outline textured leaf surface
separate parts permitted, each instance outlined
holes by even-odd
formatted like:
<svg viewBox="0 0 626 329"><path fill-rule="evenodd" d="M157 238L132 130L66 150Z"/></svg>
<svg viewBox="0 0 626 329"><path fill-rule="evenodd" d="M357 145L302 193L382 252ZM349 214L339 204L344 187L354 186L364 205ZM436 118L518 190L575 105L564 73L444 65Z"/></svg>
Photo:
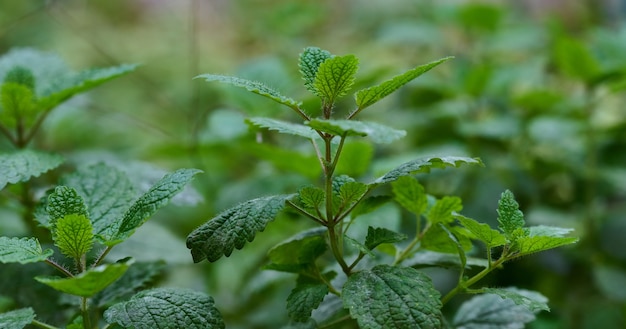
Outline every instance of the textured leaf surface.
<svg viewBox="0 0 626 329"><path fill-rule="evenodd" d="M80 259L85 254L90 251L93 246L94 241L93 228L88 218L83 215L77 214L69 214L57 220L55 225L55 229L53 232L53 239L56 245L63 254L74 259Z"/></svg>
<svg viewBox="0 0 626 329"><path fill-rule="evenodd" d="M370 270L354 273L348 280L344 286L342 296L344 307L348 308L352 317L357 320L361 328L378 329L401 328L430 329L441 328L443 324L442 320L440 294L433 286L429 277L415 269L402 267L394 267L386 265L378 265Z"/></svg>
<svg viewBox="0 0 626 329"><path fill-rule="evenodd" d="M513 245L512 250L517 251L520 256L526 255L559 247L570 244L576 243L579 239L576 237L563 237L541 236L525 236L516 239Z"/></svg>
<svg viewBox="0 0 626 329"><path fill-rule="evenodd" d="M447 57L417 67L402 74L396 76L378 85L361 90L356 93L356 101L359 111L377 102L395 91L404 85L442 63L454 57Z"/></svg>
<svg viewBox="0 0 626 329"><path fill-rule="evenodd" d="M486 288L483 292L497 295L504 299L512 300L516 305L522 306L534 313L542 311L551 311L547 304L549 300L544 296L537 292L514 288L499 289L497 288Z"/></svg>
<svg viewBox="0 0 626 329"><path fill-rule="evenodd" d="M368 249L372 250L381 244L388 243L395 243L400 242L408 238L406 235L383 228L376 228L369 226L367 234L365 241L365 245Z"/></svg>
<svg viewBox="0 0 626 329"><path fill-rule="evenodd" d="M325 199L325 192L321 189L317 187L312 186L308 186L300 189L298 195L301 201L307 208L312 209L318 209L319 206L322 205Z"/></svg>
<svg viewBox="0 0 626 329"><path fill-rule="evenodd" d="M478 165L483 166L482 162L479 158L457 157L450 156L448 157L430 157L414 160L403 164L379 178L375 180L372 184L377 185L392 182L404 176L419 173L427 173L433 168L459 167L464 164Z"/></svg>
<svg viewBox="0 0 626 329"><path fill-rule="evenodd" d="M89 212L89 217L91 221L96 235L102 234L115 223L121 221L125 212L129 209L136 197L135 190L127 176L119 170L103 163L99 163L91 166L80 168L75 172L62 178L62 183L75 189L80 196L82 196Z"/></svg>
<svg viewBox="0 0 626 329"><path fill-rule="evenodd" d="M475 238L485 243L489 248L503 245L507 243L505 236L498 231L491 228L488 224L480 223L473 219L459 215L456 215L455 218L467 229L472 233Z"/></svg>
<svg viewBox="0 0 626 329"><path fill-rule="evenodd" d="M320 138L318 134L314 130L309 127L300 124L296 124L292 123L268 118L260 117L252 117L245 120L251 125L259 127L277 131L281 133L304 137L310 139Z"/></svg>
<svg viewBox="0 0 626 329"><path fill-rule="evenodd" d="M457 254L459 252L457 242L463 250L467 251L472 248L472 243L466 236L457 231L458 227L450 227L445 229L438 225L434 225L429 229L427 230L422 239L421 246L426 249L440 252L453 253ZM448 234L453 234L457 241L454 241Z"/></svg>
<svg viewBox="0 0 626 329"><path fill-rule="evenodd" d="M314 119L305 123L312 128L318 130L334 135L340 136L345 134L347 136L366 136L375 143L390 143L405 136L406 132L402 130L397 130L377 123L349 120L332 120Z"/></svg>
<svg viewBox="0 0 626 329"><path fill-rule="evenodd" d="M35 121L36 108L33 90L24 85L16 83L3 83L0 88L0 123L1 123L8 127L13 128L17 127L17 123L20 122L26 126L30 126Z"/></svg>
<svg viewBox="0 0 626 329"><path fill-rule="evenodd" d="M302 104L288 97L281 95L279 92L260 82L245 79L236 77L211 74L204 74L196 77L197 78L202 78L209 82L216 81L232 85L238 87L244 88L249 91L268 98L274 100L274 101L292 108L298 107Z"/></svg>
<svg viewBox="0 0 626 329"><path fill-rule="evenodd" d="M458 212L462 210L462 202L460 198L450 196L446 196L441 199L437 200L434 205L430 209L426 217L432 224L439 223L449 223L453 221L455 212Z"/></svg>
<svg viewBox="0 0 626 329"><path fill-rule="evenodd" d="M523 213L519 209L519 205L516 201L512 192L508 190L502 193L497 208L499 227L510 241L514 241L520 236L524 236L523 228L525 224Z"/></svg>
<svg viewBox="0 0 626 329"><path fill-rule="evenodd" d="M394 196L394 200L400 204L404 208L416 215L420 215L425 211L428 204L427 196L423 187L415 178L408 176L403 176L392 183L392 189Z"/></svg>
<svg viewBox="0 0 626 329"><path fill-rule="evenodd" d="M159 288L140 292L133 296L129 301L113 305L104 314L105 321L112 324L116 323L125 328L146 329L176 329L180 328L195 329L212 329L225 328L221 315L215 307L213 299L209 296L197 291L187 289L167 288Z"/></svg>
<svg viewBox="0 0 626 329"><path fill-rule="evenodd" d="M27 181L31 178L36 177L48 171L57 167L63 162L63 158L59 155L26 149L0 155L0 189L2 189L8 184L13 184Z"/></svg>
<svg viewBox="0 0 626 329"><path fill-rule="evenodd" d="M240 204L221 213L192 232L187 238L187 246L191 251L194 262L199 262L206 259L213 262L224 256L229 256L232 252L234 248L242 249L246 242L250 242L254 239L256 232L263 231L268 223L273 220L284 207L286 201L294 195L277 195L254 199Z"/></svg>
<svg viewBox="0 0 626 329"><path fill-rule="evenodd" d="M523 329L526 323L533 321L535 318L535 314L524 306L514 304L516 303L509 299L503 299L499 296L492 294L484 294L475 297L462 304L454 317L453 324L456 329Z"/></svg>
<svg viewBox="0 0 626 329"><path fill-rule="evenodd" d="M302 284L298 284L291 292L287 299L287 308L290 318L298 322L305 322L309 320L311 315L311 312L318 307L328 293L329 290L327 285L320 283L317 284L313 283L306 283Z"/></svg>
<svg viewBox="0 0 626 329"><path fill-rule="evenodd" d="M35 316L33 309L29 307L15 310L3 313L0 313L0 329L22 329L28 325L34 320Z"/></svg>
<svg viewBox="0 0 626 329"><path fill-rule="evenodd" d="M50 219L50 226L54 227L57 221L58 220L72 214L88 217L88 213L87 208L82 198L75 189L65 186L59 186L54 189L54 192L49 195L47 203L46 210Z"/></svg>
<svg viewBox="0 0 626 329"><path fill-rule="evenodd" d="M36 238L19 238L15 237L11 238L2 236L4 237L0 237L0 263L18 263L23 264L43 261L52 255L53 251L50 249L43 250L39 242Z"/></svg>
<svg viewBox="0 0 626 329"><path fill-rule="evenodd" d="M314 85L315 80L320 65L327 59L331 58L331 53L325 50L315 47L307 47L300 56L299 61L299 66L306 89L318 96L322 96L318 92Z"/></svg>
<svg viewBox="0 0 626 329"><path fill-rule="evenodd" d="M353 55L348 55L344 56L336 56L327 59L319 65L314 82L314 87L317 92L316 94L323 98L327 104L332 104L340 97L344 96L354 83L355 75L358 69L358 59Z"/></svg>
<svg viewBox="0 0 626 329"><path fill-rule="evenodd" d="M551 226L539 225L535 226L529 227L529 236L533 237L536 236L562 237L568 235L575 230L571 228L564 228Z"/></svg>
<svg viewBox="0 0 626 329"><path fill-rule="evenodd" d="M353 203L359 200L367 191L367 185L359 182L353 181L355 182L348 182L342 185L339 190L339 195L341 200L344 205L348 205Z"/></svg>
<svg viewBox="0 0 626 329"><path fill-rule="evenodd" d="M125 214L119 226L114 225L110 231L112 233L107 239L109 244L115 244L122 241L130 236L136 228L140 226L160 208L164 206L190 182L193 177L202 171L195 169L180 169L172 173L166 175L156 183L131 206Z"/></svg>
<svg viewBox="0 0 626 329"><path fill-rule="evenodd" d="M101 291L118 279L126 272L130 264L128 262L124 263L118 263L101 265L81 273L73 277L67 278L49 277L41 276L35 277L36 280L57 290L72 295L86 297L90 297Z"/></svg>

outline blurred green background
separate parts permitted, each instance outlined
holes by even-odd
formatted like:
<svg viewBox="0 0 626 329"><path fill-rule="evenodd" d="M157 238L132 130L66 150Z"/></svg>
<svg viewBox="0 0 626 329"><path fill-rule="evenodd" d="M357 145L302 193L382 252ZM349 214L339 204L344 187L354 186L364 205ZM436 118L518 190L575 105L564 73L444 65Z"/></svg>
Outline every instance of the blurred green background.
<svg viewBox="0 0 626 329"><path fill-rule="evenodd" d="M0 2L0 55L19 48L32 48L58 56L74 70L134 62L142 65L135 73L103 85L86 96L76 97L55 111L32 146L65 154L71 166L99 160L116 163L139 176L139 183L180 167L196 167L206 172L195 180L193 187L111 255L112 259L130 254L140 260L166 259L168 268L158 284L196 288L213 296L229 328L278 328L286 321L285 300L293 286L291 277L257 269L265 263L265 252L271 246L310 224L290 217L276 221L247 248L213 264L193 264L183 240L190 231L225 208L250 198L281 192L290 192L318 177L313 151L285 136L250 130L242 120L248 115L266 115L296 121L296 115L259 96L191 78L203 73L235 75L262 81L314 109L317 101L303 89L297 66L298 55L305 46L317 46L337 54L355 54L361 61L355 89L375 84L412 67L449 55L457 57L403 88L400 92L363 113L362 117L408 131L406 139L383 148L356 141L349 148L361 157L362 168L342 168L366 180L408 159L423 155L454 155L480 157L488 168L438 171L419 178L430 194L462 196L465 215L494 225L499 194L508 187L515 193L529 223L573 227L581 240L576 246L545 252L507 265L484 283L490 286L515 286L539 291L550 299L551 313L543 313L528 328L626 328L626 11L626 1L564 0L486 1L437 0L207 0L5 1ZM0 194L0 234L14 236L29 234L19 220L19 207ZM443 290L448 289L455 276L445 272L434 272L435 283ZM403 215L396 208L381 210L380 220ZM19 303L39 298L24 293ZM0 151L8 150L8 143L0 138ZM450 306L450 311L463 300L458 297ZM21 277L24 286L38 284Z"/></svg>

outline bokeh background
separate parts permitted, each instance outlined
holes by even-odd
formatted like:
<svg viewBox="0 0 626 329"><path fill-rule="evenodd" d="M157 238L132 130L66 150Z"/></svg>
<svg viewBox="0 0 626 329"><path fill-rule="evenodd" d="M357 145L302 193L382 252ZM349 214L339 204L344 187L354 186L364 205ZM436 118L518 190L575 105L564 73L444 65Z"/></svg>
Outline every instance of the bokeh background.
<svg viewBox="0 0 626 329"><path fill-rule="evenodd" d="M0 5L0 55L25 47L56 55L74 70L130 63L142 64L138 71L104 85L85 96L75 97L52 114L32 147L63 153L69 160L69 166L92 161L114 162L147 179L180 167L195 167L205 171L175 204L162 211L110 257L119 258L129 254L140 260L166 260L166 271L155 284L195 288L213 296L229 328L278 328L286 321L285 300L294 283L291 277L261 270L267 248L311 224L291 217L276 221L247 248L213 264L193 264L183 241L188 233L220 211L239 202L259 196L296 190L319 176L312 151L285 136L251 131L242 120L247 116L266 115L294 121L297 116L263 98L220 85L191 79L202 73L229 74L260 80L315 109L316 100L303 89L297 66L298 55L305 46L317 46L337 54L356 54L361 63L355 88L369 86L418 65L452 54L456 58L432 71L364 113L362 117L408 131L407 138L392 145L376 146L361 141L352 145L353 153L362 156L362 167L344 169L366 180L408 159L423 155L453 155L481 157L487 168L438 171L419 178L430 194L462 196L465 215L494 225L497 201L502 190L513 190L529 223L572 227L581 239L576 246L550 251L512 263L483 282L491 286L515 286L539 291L550 299L551 313L543 313L527 328L626 328L626 51L626 0L529 0L507 1L420 0L100 0L1 0ZM19 218L20 208L0 194L0 235L21 236L29 233ZM21 294L18 303L37 302L41 297L26 288L38 284L28 278L12 276L14 291L0 290L0 295ZM402 214L397 208L384 208L378 215L381 221L390 220L402 229ZM454 276L433 271L435 281L444 291ZM0 138L0 151L8 151L8 143ZM452 310L464 299L460 297L448 307Z"/></svg>

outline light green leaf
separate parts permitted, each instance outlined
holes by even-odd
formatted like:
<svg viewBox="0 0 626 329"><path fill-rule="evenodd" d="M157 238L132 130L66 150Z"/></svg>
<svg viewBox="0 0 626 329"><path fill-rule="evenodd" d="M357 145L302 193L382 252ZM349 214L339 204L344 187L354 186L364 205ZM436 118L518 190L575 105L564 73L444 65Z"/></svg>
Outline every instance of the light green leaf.
<svg viewBox="0 0 626 329"><path fill-rule="evenodd" d="M29 307L15 310L3 313L0 313L0 329L20 329L24 328L28 325L34 320L35 316L34 310Z"/></svg>
<svg viewBox="0 0 626 329"><path fill-rule="evenodd" d="M48 171L57 167L64 161L60 155L27 149L8 153L0 154L0 189L2 189L8 184L13 184L27 181L31 178L36 177Z"/></svg>
<svg viewBox="0 0 626 329"><path fill-rule="evenodd" d="M370 250L372 250L381 244L388 243L395 243L400 242L408 238L406 235L389 230L385 228L376 228L369 226L367 234L365 241L365 246Z"/></svg>
<svg viewBox="0 0 626 329"><path fill-rule="evenodd" d="M311 186L307 186L299 189L298 195L302 204L309 209L318 209L323 203L325 199L325 192L321 189L317 187Z"/></svg>
<svg viewBox="0 0 626 329"><path fill-rule="evenodd" d="M53 239L56 245L63 254L74 259L79 259L88 252L90 251L93 246L94 240L93 228L90 221L85 215L73 213L58 219L55 224L55 228L53 231Z"/></svg>
<svg viewBox="0 0 626 329"><path fill-rule="evenodd" d="M365 108L377 102L395 91L404 85L430 70L431 69L444 62L453 58L454 57L447 57L417 67L402 74L396 76L378 85L361 90L358 91L355 95L358 108L351 116L352 117Z"/></svg>
<svg viewBox="0 0 626 329"><path fill-rule="evenodd" d="M344 235L344 240L351 245L361 253L364 254L374 257L374 252L373 254L369 248L368 248L363 244L356 240L346 235Z"/></svg>
<svg viewBox="0 0 626 329"><path fill-rule="evenodd" d="M534 313L524 306L516 305L514 301L509 299L503 299L499 296L492 294L485 294L474 297L461 305L454 318L453 323L454 328L459 329L523 329L526 323L533 321L535 317Z"/></svg>
<svg viewBox="0 0 626 329"><path fill-rule="evenodd" d="M196 290L175 288L158 288L144 291L135 295L128 301L114 305L105 311L104 318L107 323L119 325L126 328L145 329L176 329L180 328L193 329L221 329L225 328L221 315L215 306L213 299L209 296Z"/></svg>
<svg viewBox="0 0 626 329"><path fill-rule="evenodd" d="M478 222L473 219L460 215L455 215L455 218L467 229L472 233L475 238L485 243L488 248L504 245L507 243L506 237L498 231L493 229L487 224Z"/></svg>
<svg viewBox="0 0 626 329"><path fill-rule="evenodd" d="M130 265L131 261L126 261L128 262L101 265L97 267L89 269L73 277L65 278L42 276L35 277L36 280L53 288L58 291L77 296L90 297L101 291L121 277L126 272Z"/></svg>
<svg viewBox="0 0 626 329"><path fill-rule="evenodd" d="M0 263L18 263L23 264L44 261L54 253L51 249L43 250L39 242L36 238L19 238L15 237L11 238L2 236L0 239Z"/></svg>
<svg viewBox="0 0 626 329"><path fill-rule="evenodd" d="M58 220L72 214L81 215L88 218L88 212L86 206L82 197L78 195L77 191L70 187L64 186L59 186L54 189L54 192L49 195L46 207L46 211L50 219L49 225L53 228Z"/></svg>
<svg viewBox="0 0 626 329"><path fill-rule="evenodd" d="M374 150L373 146L370 142L363 140L352 140L344 143L340 157L335 170L336 174L345 174L354 177L358 177L366 174L372 161Z"/></svg>
<svg viewBox="0 0 626 329"><path fill-rule="evenodd" d="M367 191L367 185L359 182L354 181L352 182L348 182L342 185L339 189L339 195L344 205L348 205L352 204L360 199Z"/></svg>
<svg viewBox="0 0 626 329"><path fill-rule="evenodd" d="M333 135L340 136L344 135L349 136L368 136L374 143L390 143L405 136L406 132L402 130L397 130L377 123L349 120L332 120L314 119L305 123L313 129L328 133Z"/></svg>
<svg viewBox="0 0 626 329"><path fill-rule="evenodd" d="M161 261L157 261L155 262L141 262L133 263L124 274L117 280L103 290L96 294L91 300L93 304L101 307L130 298L135 293L140 289L151 283L165 269L165 262Z"/></svg>
<svg viewBox="0 0 626 329"><path fill-rule="evenodd" d="M318 134L314 130L309 127L300 124L296 124L292 123L268 118L260 117L246 118L246 122L254 126L268 129L277 131L281 133L304 137L309 139L313 139L320 138Z"/></svg>
<svg viewBox="0 0 626 329"><path fill-rule="evenodd" d="M273 264L284 265L290 265L307 264L312 263L327 250L326 242L324 236L326 229L322 227L312 229L302 232L279 244L270 249L268 253L268 257Z"/></svg>
<svg viewBox="0 0 626 329"><path fill-rule="evenodd" d="M404 208L416 215L421 215L426 209L428 205L427 196L423 186L414 178L410 176L404 176L391 183L394 196L394 200L400 204Z"/></svg>
<svg viewBox="0 0 626 329"><path fill-rule="evenodd" d="M514 288L507 288L503 289L497 288L484 288L483 292L497 295L504 299L512 300L517 305L522 306L533 313L537 313L541 311L550 311L547 298L538 292Z"/></svg>
<svg viewBox="0 0 626 329"><path fill-rule="evenodd" d="M125 174L119 170L103 163L93 165L81 168L69 175L63 177L61 182L65 185L74 188L79 195L82 196L89 212L89 216L96 235L103 235L106 231L111 229L116 223L122 220L125 212L129 209L136 197L136 193L131 182Z"/></svg>
<svg viewBox="0 0 626 329"><path fill-rule="evenodd" d="M590 82L601 73L601 68L597 60L593 56L591 52L582 41L570 38L562 37L555 41L553 50L554 64L561 72L572 77L581 79L586 82Z"/></svg>
<svg viewBox="0 0 626 329"><path fill-rule="evenodd" d="M276 195L274 196L264 197L255 199L242 203L221 213L198 228L189 234L187 238L187 248L191 249L193 259L196 263L206 259L211 262L218 260L221 256L229 256L232 252L234 248L241 249L247 241L251 242L258 231L263 231L268 223L273 220L284 207L286 201L295 195Z"/></svg>
<svg viewBox="0 0 626 329"><path fill-rule="evenodd" d="M355 273L349 277L342 291L342 296L344 307L349 309L351 316L356 319L361 328L376 329L409 328L420 329L438 329L443 327L443 317L441 310L440 293L434 288L430 278L424 274L412 268L378 265L371 269Z"/></svg>
<svg viewBox="0 0 626 329"><path fill-rule="evenodd" d="M519 205L516 201L513 194L510 190L507 190L502 193L501 197L498 203L498 207L497 211L498 215L499 228L510 241L514 241L518 238L529 234L523 228L525 224L523 214L519 209Z"/></svg>
<svg viewBox="0 0 626 329"><path fill-rule="evenodd" d="M358 59L353 55L347 55L345 56L335 56L327 59L319 65L314 82L314 86L317 95L321 97L325 104L333 104L340 97L344 96L354 83L355 75L358 69Z"/></svg>
<svg viewBox="0 0 626 329"><path fill-rule="evenodd" d="M383 195L378 196L374 196L363 199L353 210L350 215L353 220L362 215L370 213L377 209L383 205L391 201L391 197Z"/></svg>
<svg viewBox="0 0 626 329"><path fill-rule="evenodd" d="M539 226L535 226L529 227L529 236L533 237L534 236L542 236L559 237L563 237L574 231L574 229L570 228L552 227L554 226L537 225Z"/></svg>
<svg viewBox="0 0 626 329"><path fill-rule="evenodd" d="M418 159L405 163L396 168L374 181L369 185L377 185L392 182L402 177L418 173L428 173L432 168L459 167L464 164L484 166L481 160L479 158L457 157L449 156L447 157L430 157Z"/></svg>
<svg viewBox="0 0 626 329"><path fill-rule="evenodd" d="M322 283L316 283L312 282L302 283L299 282L297 286L293 289L287 299L287 310L290 318L297 322L305 322L309 320L311 316L311 312L318 307L328 293L329 291L328 286Z"/></svg>
<svg viewBox="0 0 626 329"><path fill-rule="evenodd" d="M441 199L438 199L428 212L426 216L429 221L434 224L439 223L451 223L454 219L455 212L458 212L462 210L462 202L460 198L450 196L446 196Z"/></svg>
<svg viewBox="0 0 626 329"><path fill-rule="evenodd" d="M292 108L296 108L300 107L301 103L282 95L277 91L260 82L245 79L236 77L211 74L203 74L194 78L202 78L209 82L216 81L232 85L238 87L244 88L249 91L268 98L274 101Z"/></svg>
<svg viewBox="0 0 626 329"><path fill-rule="evenodd" d="M517 256L522 256L559 247L578 242L579 239L576 237L564 237L542 236L521 236L516 239L512 246L511 250L518 252Z"/></svg>
<svg viewBox="0 0 626 329"><path fill-rule="evenodd" d="M447 268L461 268L461 262L459 256L449 253L444 253L426 250L421 250L409 258L402 262L402 265L416 268L437 266ZM469 268L473 266L485 268L489 266L489 265L486 259L471 257L466 257L466 268Z"/></svg>
<svg viewBox="0 0 626 329"><path fill-rule="evenodd" d="M39 107L44 110L50 110L75 95L94 88L106 82L134 71L139 65L127 64L113 67L89 69L84 71L63 76L46 90L43 91L43 95L38 103Z"/></svg>
<svg viewBox="0 0 626 329"><path fill-rule="evenodd" d="M118 222L120 226L114 225L110 231L111 235L105 235L105 244L110 245L114 245L126 239L140 226L160 208L164 206L190 182L193 177L202 171L195 169L180 169L172 173L169 173L156 183L131 206L125 214L121 222Z"/></svg>
<svg viewBox="0 0 626 329"><path fill-rule="evenodd" d="M426 231L421 241L421 246L422 248L434 251L448 253L458 253L458 249L456 241L451 240L447 231L443 229L438 225L434 225ZM454 235L460 244L463 250L467 251L472 248L472 243L465 235L458 231L459 227L447 227Z"/></svg>
<svg viewBox="0 0 626 329"><path fill-rule="evenodd" d="M321 49L316 47L306 47L300 56L299 61L299 65L300 71L305 82L306 89L313 93L317 96L322 96L317 90L314 85L315 79L317 75L319 67L324 61L328 59L332 56L330 52Z"/></svg>
<svg viewBox="0 0 626 329"><path fill-rule="evenodd" d="M13 128L17 127L18 123L25 127L30 127L35 120L36 114L36 109L35 98L33 90L24 85L16 83L3 83L0 88L0 123L4 124L5 127Z"/></svg>

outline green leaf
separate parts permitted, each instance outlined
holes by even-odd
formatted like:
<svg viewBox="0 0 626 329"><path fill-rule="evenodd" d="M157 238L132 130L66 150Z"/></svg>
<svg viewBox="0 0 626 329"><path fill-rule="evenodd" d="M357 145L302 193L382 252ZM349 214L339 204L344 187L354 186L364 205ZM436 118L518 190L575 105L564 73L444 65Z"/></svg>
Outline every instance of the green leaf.
<svg viewBox="0 0 626 329"><path fill-rule="evenodd" d="M46 211L50 219L49 225L54 228L57 221L58 220L72 214L80 215L88 218L88 213L87 208L82 198L75 189L65 186L59 186L54 189L54 192L49 195L46 207Z"/></svg>
<svg viewBox="0 0 626 329"><path fill-rule="evenodd" d="M93 228L89 219L84 215L75 213L66 215L62 218L58 219L55 224L55 228L53 232L53 239L56 245L63 254L74 259L79 259L93 248L94 239Z"/></svg>
<svg viewBox="0 0 626 329"><path fill-rule="evenodd" d="M315 81L318 71L319 67L324 61L328 59L332 56L330 52L321 49L316 47L306 47L300 56L299 61L299 65L300 71L305 82L305 86L307 90L320 97L322 96L314 86Z"/></svg>
<svg viewBox="0 0 626 329"><path fill-rule="evenodd" d="M3 83L0 88L0 123L4 124L7 127L14 128L21 124L24 127L30 127L35 120L36 112L35 96L33 90L24 85L16 83Z"/></svg>
<svg viewBox="0 0 626 329"><path fill-rule="evenodd" d="M324 236L326 229L322 227L312 229L302 232L279 244L270 249L268 253L268 257L273 264L284 265L296 265L312 263L327 250L326 242Z"/></svg>
<svg viewBox="0 0 626 329"><path fill-rule="evenodd" d="M440 223L451 223L454 219L455 212L458 212L462 210L462 202L460 198L450 196L446 196L441 199L437 200L433 206L431 207L426 216L429 221L433 224Z"/></svg>
<svg viewBox="0 0 626 329"><path fill-rule="evenodd" d="M498 231L491 228L488 224L480 223L473 219L460 215L455 215L455 218L467 229L472 233L475 238L485 243L488 248L505 245L507 242L506 237Z"/></svg>
<svg viewBox="0 0 626 329"><path fill-rule="evenodd" d="M498 216L499 227L509 241L514 241L519 237L527 235L529 234L523 230L525 223L523 214L519 209L519 205L516 201L513 194L510 190L503 192L499 201L497 210Z"/></svg>
<svg viewBox="0 0 626 329"><path fill-rule="evenodd" d="M367 191L367 185L359 182L354 181L352 182L348 182L342 185L339 189L339 195L344 205L348 205L352 204L360 199Z"/></svg>
<svg viewBox="0 0 626 329"><path fill-rule="evenodd" d="M401 177L419 173L428 173L433 168L459 167L464 164L484 166L481 160L479 158L457 157L450 156L446 157L430 157L413 160L403 164L377 179L369 185L379 185L395 181Z"/></svg>
<svg viewBox="0 0 626 329"><path fill-rule="evenodd" d="M101 307L130 298L133 294L153 281L161 274L166 267L164 261L158 261L154 262L141 262L133 263L124 274L124 275L103 290L96 294L91 300L93 304Z"/></svg>
<svg viewBox="0 0 626 329"><path fill-rule="evenodd" d="M361 253L364 254L374 257L374 253L372 253L370 249L366 247L366 246L355 239L350 237L346 235L344 235L344 240L351 245Z"/></svg>
<svg viewBox="0 0 626 329"><path fill-rule="evenodd" d="M459 256L449 253L444 253L426 250L421 250L409 258L402 262L402 265L416 268L438 266L436 267L453 268L461 268L461 262ZM470 257L466 257L466 269L475 266L485 268L489 266L489 265L486 259Z"/></svg>
<svg viewBox="0 0 626 329"><path fill-rule="evenodd" d="M23 264L44 261L54 253L51 249L43 250L39 242L36 238L19 238L15 237L11 238L2 236L0 239L0 263L18 263Z"/></svg>
<svg viewBox="0 0 626 329"><path fill-rule="evenodd" d="M3 82L6 83L15 83L26 87L31 90L35 90L35 78L32 71L29 68L19 65L14 66L7 72Z"/></svg>
<svg viewBox="0 0 626 329"><path fill-rule="evenodd" d="M63 158L56 154L47 153L33 150L26 149L0 155L0 189L3 189L8 183L13 184L27 181L33 177L36 177L48 171L57 167L63 162Z"/></svg>
<svg viewBox="0 0 626 329"><path fill-rule="evenodd" d="M570 228L552 227L554 226L537 225L539 226L535 226L529 227L529 236L533 237L536 236L562 237L563 237L574 231L574 229Z"/></svg>
<svg viewBox="0 0 626 329"><path fill-rule="evenodd" d="M388 243L395 243L400 242L408 238L406 235L389 230L385 228L376 228L369 226L367 234L365 241L365 246L370 250L372 250L381 244Z"/></svg>
<svg viewBox="0 0 626 329"><path fill-rule="evenodd" d="M402 130L397 130L377 123L349 120L332 120L314 119L305 123L312 128L327 133L338 136L368 136L374 143L390 143L405 136L406 132Z"/></svg>
<svg viewBox="0 0 626 329"><path fill-rule="evenodd" d="M504 299L507 299L513 301L517 305L523 306L528 310L534 313L542 311L551 311L547 304L548 300L545 296L537 292L514 288L508 288L504 289L496 288L486 288L482 290L485 293L494 294L499 296Z"/></svg>
<svg viewBox="0 0 626 329"><path fill-rule="evenodd" d="M451 240L447 231L438 225L433 225L425 233L421 241L421 247L429 250L447 253L458 253L458 250L456 241ZM463 250L467 251L472 248L472 243L465 235L458 231L459 227L447 227L454 235L460 244Z"/></svg>
<svg viewBox="0 0 626 329"><path fill-rule="evenodd" d="M35 277L36 280L53 288L58 291L77 296L90 297L101 291L121 277L126 272L130 265L130 262L101 265L83 272L73 277L65 278L42 276Z"/></svg>
<svg viewBox="0 0 626 329"><path fill-rule="evenodd" d="M394 200L400 204L401 206L417 216L421 215L426 209L428 205L427 195L426 194L424 188L415 178L408 176L404 176L391 183L394 196Z"/></svg>
<svg viewBox="0 0 626 329"><path fill-rule="evenodd" d="M63 77L49 88L43 92L43 96L38 103L39 107L45 110L51 109L75 95L94 88L106 82L134 71L139 65L126 64L118 66L105 68L90 69L81 72L67 75Z"/></svg>
<svg viewBox="0 0 626 329"><path fill-rule="evenodd" d="M224 256L229 256L232 252L234 248L241 249L247 241L251 242L254 238L257 231L263 231L268 223L273 220L284 207L286 201L295 195L274 195L276 196L263 197L247 201L225 211L207 222L188 235L186 245L191 251L194 262L199 262L204 259L213 262Z"/></svg>
<svg viewBox="0 0 626 329"><path fill-rule="evenodd" d="M561 72L572 77L577 78L589 83L602 72L599 64L590 51L583 42L572 38L560 37L554 44L553 54L554 58L554 63Z"/></svg>
<svg viewBox="0 0 626 329"><path fill-rule="evenodd" d="M34 310L29 307L15 310L3 313L0 313L0 328L5 329L20 329L24 328L28 325L34 320L35 316Z"/></svg>
<svg viewBox="0 0 626 329"><path fill-rule="evenodd" d="M282 95L277 91L260 82L245 79L236 77L211 74L203 74L194 78L202 78L209 82L216 81L232 85L238 87L244 88L249 91L268 98L274 101L292 108L297 108L301 106L301 103Z"/></svg>
<svg viewBox="0 0 626 329"><path fill-rule="evenodd" d="M297 322L305 322L309 320L311 316L311 312L318 307L326 295L328 294L329 290L328 286L322 283L314 283L310 282L302 283L299 282L296 287L292 290L287 299L287 310L291 319Z"/></svg>
<svg viewBox="0 0 626 329"><path fill-rule="evenodd" d="M420 329L431 328L443 328L443 317L440 310L442 305L439 292L434 288L430 278L424 274L412 268L378 265L371 269L355 273L349 277L343 288L342 295L344 307L349 309L351 316L356 319L361 328L375 329L408 328Z"/></svg>
<svg viewBox="0 0 626 329"><path fill-rule="evenodd" d="M358 177L367 173L373 158L374 148L370 142L362 140L352 140L344 143L341 154L336 167L335 172L338 174L345 174L354 177Z"/></svg>
<svg viewBox="0 0 626 329"><path fill-rule="evenodd" d="M105 236L105 244L110 245L114 245L124 240L130 236L136 228L140 226L160 208L164 206L190 182L193 177L202 171L195 169L180 169L172 173L166 175L156 183L144 194L128 209L119 225L115 225L108 230L111 234Z"/></svg>
<svg viewBox="0 0 626 329"><path fill-rule="evenodd" d="M579 240L577 237L564 237L542 236L521 236L516 239L512 246L511 251L514 251L518 253L517 256L522 256L559 247L575 243Z"/></svg>
<svg viewBox="0 0 626 329"><path fill-rule="evenodd" d="M454 328L459 329L523 329L526 323L533 321L535 317L534 313L524 306L516 305L514 301L509 299L505 299L493 294L484 294L472 298L461 305L456 314L453 321Z"/></svg>
<svg viewBox="0 0 626 329"><path fill-rule="evenodd" d="M447 57L419 66L402 74L396 76L378 85L361 90L358 91L355 95L358 108L351 116L352 117L365 108L377 102L395 91L404 85L430 70L431 69L444 62L453 58L454 57Z"/></svg>
<svg viewBox="0 0 626 329"><path fill-rule="evenodd" d="M246 118L246 122L254 126L268 129L277 131L280 133L288 134L303 137L310 139L316 139L321 137L312 129L304 125L287 122L268 118L260 117Z"/></svg>
<svg viewBox="0 0 626 329"><path fill-rule="evenodd" d="M83 198L89 212L89 216L96 235L102 235L116 223L121 220L136 198L135 190L131 182L125 174L119 170L103 163L80 168L71 174L63 177L61 181L64 185L74 188L79 195Z"/></svg>
<svg viewBox="0 0 626 329"><path fill-rule="evenodd" d="M379 196L375 196L366 198L361 201L353 210L350 215L352 220L356 219L359 216L367 214L372 212L392 200L389 196L381 195Z"/></svg>
<svg viewBox="0 0 626 329"><path fill-rule="evenodd" d="M358 59L353 55L347 55L345 56L335 56L327 59L319 65L314 82L314 86L317 95L321 97L325 104L333 104L340 97L344 96L354 83L356 73L358 69Z"/></svg>
<svg viewBox="0 0 626 329"><path fill-rule="evenodd" d="M324 203L325 199L325 192L321 189L317 187L311 186L307 186L300 189L298 193L301 202L309 209L318 209Z"/></svg>
<svg viewBox="0 0 626 329"><path fill-rule="evenodd" d="M104 319L111 324L115 323L125 328L146 329L175 329L179 328L196 329L221 329L225 328L221 315L215 306L212 298L203 293L191 289L169 288L157 288L137 293L129 301L113 305L104 312Z"/></svg>

